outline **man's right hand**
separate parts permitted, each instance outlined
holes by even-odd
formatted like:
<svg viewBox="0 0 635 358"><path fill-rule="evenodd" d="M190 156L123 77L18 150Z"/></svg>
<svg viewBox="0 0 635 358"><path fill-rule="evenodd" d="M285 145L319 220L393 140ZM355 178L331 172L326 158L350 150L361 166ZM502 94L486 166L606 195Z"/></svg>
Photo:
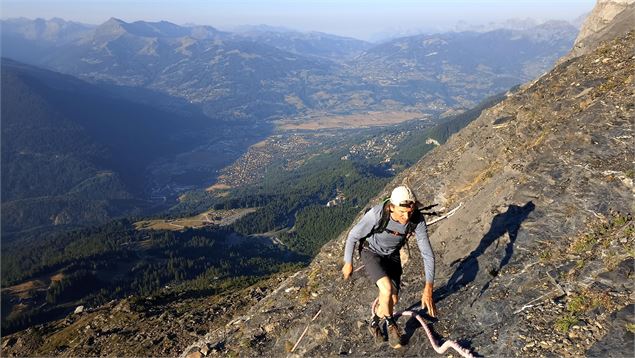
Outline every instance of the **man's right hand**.
<svg viewBox="0 0 635 358"><path fill-rule="evenodd" d="M343 267L342 268L342 272L344 279L344 280L348 280L352 273L353 269L352 263L345 263Z"/></svg>

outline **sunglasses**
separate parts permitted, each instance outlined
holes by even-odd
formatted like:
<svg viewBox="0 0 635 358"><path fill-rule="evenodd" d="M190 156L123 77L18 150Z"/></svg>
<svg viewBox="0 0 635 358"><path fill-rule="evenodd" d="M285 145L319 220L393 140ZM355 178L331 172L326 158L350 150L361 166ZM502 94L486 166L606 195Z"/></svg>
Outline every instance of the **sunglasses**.
<svg viewBox="0 0 635 358"><path fill-rule="evenodd" d="M404 201L399 204L400 207L405 207L409 208L414 206L414 202L412 201Z"/></svg>

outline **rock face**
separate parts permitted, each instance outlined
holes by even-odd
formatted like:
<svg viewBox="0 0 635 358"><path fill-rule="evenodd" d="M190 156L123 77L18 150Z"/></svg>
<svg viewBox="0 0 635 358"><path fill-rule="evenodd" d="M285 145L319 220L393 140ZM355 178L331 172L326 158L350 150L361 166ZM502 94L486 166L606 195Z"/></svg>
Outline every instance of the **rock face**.
<svg viewBox="0 0 635 358"><path fill-rule="evenodd" d="M563 59L567 59L587 53L594 48L601 42L611 39L624 34L632 28L632 23L635 22L635 0L598 0L597 4L584 22L570 54Z"/></svg>
<svg viewBox="0 0 635 358"><path fill-rule="evenodd" d="M428 228L437 260L436 297L439 320L430 325L438 338L456 340L477 355L513 356L610 354L632 357L632 305L634 301L631 261L635 247L635 227L632 220L633 202L633 97L635 32L631 32L563 64L533 83L525 86L491 109L399 177L379 197L386 196L394 184L408 183L424 203L437 203L448 209L463 204L455 215ZM183 350L186 355L206 347L216 347L212 354L238 354L248 356L333 356L338 355L371 356L431 356L435 354L416 320L399 319L409 343L397 353L385 344L376 347L367 331L370 305L378 292L360 270L349 282L342 281L340 272L346 231L339 239L326 245L310 267L294 276L235 321ZM397 310L418 306L423 285L423 267L416 245L412 245L412 256L404 271L402 294Z"/></svg>

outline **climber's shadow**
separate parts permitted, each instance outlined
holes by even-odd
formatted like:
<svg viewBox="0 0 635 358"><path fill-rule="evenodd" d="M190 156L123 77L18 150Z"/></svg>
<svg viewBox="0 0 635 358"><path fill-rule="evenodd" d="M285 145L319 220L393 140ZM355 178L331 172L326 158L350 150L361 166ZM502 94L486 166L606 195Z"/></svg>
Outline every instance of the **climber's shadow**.
<svg viewBox="0 0 635 358"><path fill-rule="evenodd" d="M513 254L514 244L522 223L535 208L534 202L530 201L523 206L510 205L506 212L496 215L493 219L489 230L484 236L478 246L466 257L461 260L454 261L451 265L459 264L453 274L446 284L435 291L435 302L439 302L474 281L479 271L479 264L478 259L487 249L491 245L506 233L509 235L509 242L505 249L505 253L501 260L499 265L490 267L489 272L492 277L495 277L498 273L510 260ZM481 290L481 295L489 286L489 281Z"/></svg>

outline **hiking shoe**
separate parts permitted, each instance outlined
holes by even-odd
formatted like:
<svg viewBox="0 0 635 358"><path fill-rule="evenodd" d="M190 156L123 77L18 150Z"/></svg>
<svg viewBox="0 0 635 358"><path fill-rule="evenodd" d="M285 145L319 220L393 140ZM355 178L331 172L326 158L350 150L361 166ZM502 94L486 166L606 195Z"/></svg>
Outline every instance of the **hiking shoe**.
<svg viewBox="0 0 635 358"><path fill-rule="evenodd" d="M372 319L370 324L368 328L373 338L376 345L381 345L384 341L384 337L381 330L381 321L379 317L375 315Z"/></svg>
<svg viewBox="0 0 635 358"><path fill-rule="evenodd" d="M402 347L402 337L401 332L399 328L396 323L393 322L388 324L387 329L389 344L392 348L397 349Z"/></svg>

